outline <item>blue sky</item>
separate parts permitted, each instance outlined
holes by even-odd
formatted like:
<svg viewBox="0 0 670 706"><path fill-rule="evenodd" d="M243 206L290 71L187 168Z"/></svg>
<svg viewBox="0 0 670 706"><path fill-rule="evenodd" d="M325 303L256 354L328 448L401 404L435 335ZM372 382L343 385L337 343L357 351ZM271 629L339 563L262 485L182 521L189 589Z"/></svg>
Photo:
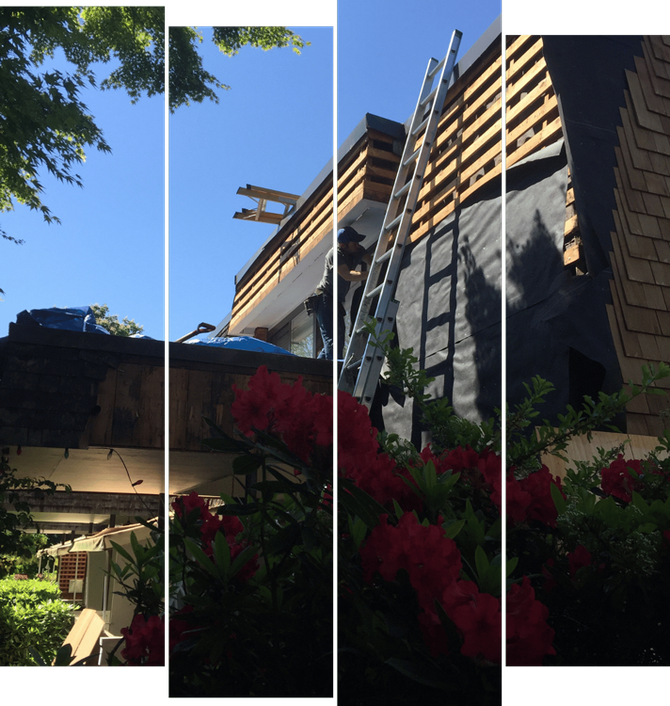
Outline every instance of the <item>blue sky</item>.
<svg viewBox="0 0 670 706"><path fill-rule="evenodd" d="M245 48L234 58L224 57L206 37L201 47L206 68L232 87L221 93L219 103L206 102L181 108L169 118L170 336L172 340L194 329L202 321L217 324L232 308L235 275L275 229L271 225L233 220L234 211L255 206L251 200L235 193L246 183L301 194L331 158L333 147L333 28L288 25L312 43L298 56L288 49L264 51ZM0 336L21 309L106 303L111 313L132 318L144 326L146 334L159 339L164 337L164 104L162 98L144 99L132 106L124 92L87 90L84 99L113 149L111 156L93 151L78 171L83 176L83 190L44 177L45 201L63 224L46 225L40 215L22 207L0 216L0 224L8 234L27 240L22 246L1 242L4 301L0 303ZM338 9L338 145L368 111L400 122L410 115L429 56L443 57L453 28L464 31L460 57L500 13L499 1L479 0L476 7L424 0L417 0L411 15L426 18L421 33L407 33L406 5L398 0L366 2L340 1ZM233 24L220 9L210 23ZM180 7L178 19L188 13Z"/></svg>

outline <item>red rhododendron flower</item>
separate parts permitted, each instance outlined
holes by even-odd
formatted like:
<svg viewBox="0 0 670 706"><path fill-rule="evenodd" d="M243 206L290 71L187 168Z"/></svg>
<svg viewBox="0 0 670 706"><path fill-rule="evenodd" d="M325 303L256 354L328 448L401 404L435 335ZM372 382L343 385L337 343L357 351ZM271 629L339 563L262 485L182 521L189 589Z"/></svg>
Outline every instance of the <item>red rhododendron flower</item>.
<svg viewBox="0 0 670 706"><path fill-rule="evenodd" d="M545 578L545 581L542 587L545 592L550 592L557 586L557 582L554 576L549 569L555 565L555 562L553 558L549 558L546 563L546 564L542 566L542 573Z"/></svg>
<svg viewBox="0 0 670 706"><path fill-rule="evenodd" d="M121 653L127 664L133 666L145 665L150 666L164 666L164 643L165 639L164 620L158 616L152 616L148 618L138 613L133 618L130 627L121 629L121 633L125 639L125 646Z"/></svg>
<svg viewBox="0 0 670 706"><path fill-rule="evenodd" d="M380 516L380 524L374 528L365 544L360 550L364 580L371 584L375 570L387 581L393 581L398 570L405 569L409 575L410 583L416 591L420 607L430 611L434 610L434 600L441 596L445 586L458 578L462 567L460 553L454 541L444 535L442 528L435 525L424 526L420 524L415 514L407 511L400 519L396 527L389 525L387 515Z"/></svg>
<svg viewBox="0 0 670 706"><path fill-rule="evenodd" d="M569 570L571 577L574 577L580 568L591 565L592 559L590 552L581 544L576 547L575 552L568 553Z"/></svg>
<svg viewBox="0 0 670 706"><path fill-rule="evenodd" d="M550 491L551 485L554 484L565 498L562 491L560 479L554 477L546 466L542 465L540 469L531 473L525 478L519 481L522 489L530 494L531 500L527 508L527 520L537 520L551 527L555 527L558 513Z"/></svg>
<svg viewBox="0 0 670 706"><path fill-rule="evenodd" d="M441 654L449 654L449 647L446 633L436 612L432 611L429 612L421 611L418 616L418 620L424 642L429 649L433 658Z"/></svg>
<svg viewBox="0 0 670 706"><path fill-rule="evenodd" d="M631 460L625 461L622 454L619 454L616 460L612 462L608 468L601 469L601 483L603 491L609 495L613 495L626 502L630 502L632 498L632 491L638 489L640 484L638 480L634 478L630 471L634 471L638 477L642 474L642 462L638 460Z"/></svg>
<svg viewBox="0 0 670 706"><path fill-rule="evenodd" d="M357 486L366 492L379 503L391 507L394 498L404 511L420 510L422 506L422 501L412 489L415 484L406 468L399 468L394 460L385 453L381 453L372 457L366 466L351 468L344 474L353 480Z"/></svg>
<svg viewBox="0 0 670 706"><path fill-rule="evenodd" d="M521 584L513 584L507 596L506 607L506 642L507 664L511 666L540 666L545 655L556 654L553 645L554 631L546 622L549 615L548 607L535 599L535 594L528 577L524 576Z"/></svg>
<svg viewBox="0 0 670 706"><path fill-rule="evenodd" d="M512 473L507 476L506 491L506 512L508 520L518 524L524 522L527 517L527 511L532 499L530 493L523 488L519 481L515 479Z"/></svg>
<svg viewBox="0 0 670 706"><path fill-rule="evenodd" d="M346 473L351 473L358 469L365 469L375 461L379 445L376 439L378 431L372 427L367 408L346 392L339 391L337 396L338 406L338 466Z"/></svg>
<svg viewBox="0 0 670 706"><path fill-rule="evenodd" d="M192 511L199 507L200 511L200 519L204 520L211 515L207 507L205 500L202 498L194 491L189 496L182 496L178 498L172 503L172 507L177 517L182 518L188 517Z"/></svg>
<svg viewBox="0 0 670 706"><path fill-rule="evenodd" d="M449 615L464 637L461 653L474 659L480 657L497 664L501 662L501 611L500 600L486 593L477 593L472 600L455 608Z"/></svg>

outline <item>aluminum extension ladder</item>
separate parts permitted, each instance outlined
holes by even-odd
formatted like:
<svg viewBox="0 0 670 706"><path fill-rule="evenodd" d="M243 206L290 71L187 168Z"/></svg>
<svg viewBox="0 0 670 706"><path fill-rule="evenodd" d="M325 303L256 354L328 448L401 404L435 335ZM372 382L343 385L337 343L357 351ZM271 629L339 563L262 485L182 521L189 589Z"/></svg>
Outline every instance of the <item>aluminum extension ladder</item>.
<svg viewBox="0 0 670 706"><path fill-rule="evenodd" d="M399 305L394 296L404 248L437 129L439 119L449 85L462 35L458 29L452 35L448 53L442 61L430 58L419 97L409 130L379 237L339 379L338 389L348 392L370 408L384 360L383 352L374 343L365 326L369 319L374 300L378 297L374 318L378 337L392 329ZM380 284L383 267L388 261L388 266Z"/></svg>

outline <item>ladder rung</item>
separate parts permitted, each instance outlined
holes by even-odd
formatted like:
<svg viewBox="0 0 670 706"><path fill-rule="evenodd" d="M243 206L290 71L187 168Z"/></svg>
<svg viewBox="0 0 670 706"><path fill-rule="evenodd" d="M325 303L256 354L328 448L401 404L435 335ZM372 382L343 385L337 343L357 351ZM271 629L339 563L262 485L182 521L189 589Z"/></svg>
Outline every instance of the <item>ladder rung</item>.
<svg viewBox="0 0 670 706"><path fill-rule="evenodd" d="M375 264L380 265L382 264L391 257L393 250L393 248L389 248L386 252L381 255L375 262Z"/></svg>
<svg viewBox="0 0 670 706"><path fill-rule="evenodd" d="M432 61L437 61L436 66L432 70L428 72L427 77L428 79L432 79L439 72L441 68L445 63L446 57L444 57L439 61L433 57Z"/></svg>
<svg viewBox="0 0 670 706"><path fill-rule="evenodd" d="M420 105L421 107L425 107L435 96L437 92L439 89L439 84L421 101Z"/></svg>
<svg viewBox="0 0 670 706"><path fill-rule="evenodd" d="M365 295L367 299L373 299L378 294L382 291L385 286L386 283L382 283L382 284L376 287Z"/></svg>
<svg viewBox="0 0 670 706"><path fill-rule="evenodd" d="M411 178L399 191L394 194L394 198L397 199L401 198L409 189L411 186L412 182Z"/></svg>
<svg viewBox="0 0 670 706"><path fill-rule="evenodd" d="M411 136L414 137L424 129L428 122L430 118L430 112L428 116L411 132Z"/></svg>
<svg viewBox="0 0 670 706"><path fill-rule="evenodd" d="M389 231L391 230L398 225L402 218L404 214L402 213L399 215L385 227L384 231Z"/></svg>
<svg viewBox="0 0 670 706"><path fill-rule="evenodd" d="M414 161L418 158L420 151L421 148L419 148L404 162L402 166L405 168L407 167Z"/></svg>
<svg viewBox="0 0 670 706"><path fill-rule="evenodd" d="M355 369L355 368L359 367L362 361L362 359L358 359L346 365L346 369L349 370Z"/></svg>

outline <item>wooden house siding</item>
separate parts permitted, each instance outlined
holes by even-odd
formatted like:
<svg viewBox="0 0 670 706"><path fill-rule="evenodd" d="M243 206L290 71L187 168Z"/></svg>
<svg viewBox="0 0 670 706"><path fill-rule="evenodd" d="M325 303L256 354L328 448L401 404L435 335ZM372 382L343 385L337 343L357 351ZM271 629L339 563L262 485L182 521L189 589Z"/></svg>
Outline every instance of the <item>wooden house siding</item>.
<svg viewBox="0 0 670 706"><path fill-rule="evenodd" d="M333 176L331 172L317 189L284 224L276 235L259 255L253 264L236 284L235 296L229 330L236 333L240 327L240 322L267 297L273 296L275 287L296 267L317 244L321 243L328 234L333 232L335 194L333 190ZM369 128L338 165L337 176L337 216L341 221L360 202L366 199L384 204L388 202L400 158L392 136Z"/></svg>
<svg viewBox="0 0 670 706"><path fill-rule="evenodd" d="M499 37L469 69L456 80L447 93L413 219L410 234L410 242L414 242L427 234L438 225L469 197L501 173L502 155L502 94L501 45Z"/></svg>
<svg viewBox="0 0 670 706"><path fill-rule="evenodd" d="M642 57L635 57L635 71L626 71L628 89L625 93L625 107L621 108L621 125L617 129L619 145L616 149L615 231L611 233L612 249L610 256L613 273L611 285L612 301L608 311L623 380L641 382L641 365L670 361L670 37L644 37ZM633 401L627 408L627 428L630 433L656 436L661 434L666 426L662 414L668 409L668 400L662 396L644 396ZM659 387L670 389L670 380L659 381Z"/></svg>

